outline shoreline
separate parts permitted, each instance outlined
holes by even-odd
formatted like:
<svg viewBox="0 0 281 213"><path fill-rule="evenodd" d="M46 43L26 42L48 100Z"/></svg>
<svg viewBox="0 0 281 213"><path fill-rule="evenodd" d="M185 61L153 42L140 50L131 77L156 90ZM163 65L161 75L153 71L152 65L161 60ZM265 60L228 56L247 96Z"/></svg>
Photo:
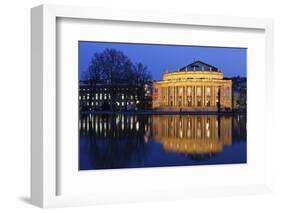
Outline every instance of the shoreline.
<svg viewBox="0 0 281 213"><path fill-rule="evenodd" d="M246 111L242 111L232 112L234 111L228 112L220 112L202 111L157 111L149 110L146 110L142 111L104 111L80 112L81 115L89 115L87 114L96 115L116 115L120 114L129 115L234 115L245 114L246 116Z"/></svg>

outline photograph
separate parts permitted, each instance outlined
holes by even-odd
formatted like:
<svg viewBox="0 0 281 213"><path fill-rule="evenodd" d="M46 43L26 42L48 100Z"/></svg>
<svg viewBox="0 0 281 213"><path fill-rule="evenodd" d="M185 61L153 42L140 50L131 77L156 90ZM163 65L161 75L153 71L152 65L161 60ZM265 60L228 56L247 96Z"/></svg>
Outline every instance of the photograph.
<svg viewBox="0 0 281 213"><path fill-rule="evenodd" d="M78 41L78 82L79 122L76 127L79 132L79 157L78 161L79 171L86 170L120 169L180 166L191 166L237 164L247 164L247 48L164 44L127 43L92 41Z"/></svg>

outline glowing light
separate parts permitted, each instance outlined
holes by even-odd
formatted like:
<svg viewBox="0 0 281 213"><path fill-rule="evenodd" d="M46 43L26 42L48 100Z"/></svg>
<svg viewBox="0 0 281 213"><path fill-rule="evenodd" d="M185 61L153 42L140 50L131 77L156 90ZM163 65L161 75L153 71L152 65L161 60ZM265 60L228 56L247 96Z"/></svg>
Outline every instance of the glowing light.
<svg viewBox="0 0 281 213"><path fill-rule="evenodd" d="M181 128L179 132L180 138L183 138L183 130Z"/></svg>

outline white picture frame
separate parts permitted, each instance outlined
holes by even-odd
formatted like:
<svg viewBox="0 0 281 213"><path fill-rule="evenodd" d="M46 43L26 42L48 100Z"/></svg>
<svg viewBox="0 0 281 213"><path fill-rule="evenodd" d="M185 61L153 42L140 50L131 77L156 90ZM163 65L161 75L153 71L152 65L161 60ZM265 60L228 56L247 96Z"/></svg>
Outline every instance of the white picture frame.
<svg viewBox="0 0 281 213"><path fill-rule="evenodd" d="M196 15L165 13L157 13L137 11L127 11L107 9L66 6L42 5L31 9L31 54L32 60L31 65L31 78L32 82L31 95L32 99L31 108L31 203L44 208L51 207L85 205L100 203L125 202L130 201L153 200L180 198L199 196L243 194L269 192L270 190L270 161L266 161L265 166L262 171L266 174L266 178L258 184L248 184L234 183L233 186L225 185L207 188L199 186L199 183L194 183L195 189L190 189L187 193L186 188L180 189L172 186L162 191L155 189L155 193L145 193L132 195L132 191L122 196L115 195L109 196L110 190L103 194L103 196L79 195L57 195L58 183L58 175L60 168L57 164L59 158L56 144L58 135L57 128L57 90L59 82L56 75L57 65L57 22L58 18L73 19L102 20L141 23L149 23L165 25L188 25L204 27L214 27L225 28L229 30L236 29L254 29L264 31L265 53L265 66L262 72L267 77L263 79L265 86L264 96L266 99L264 105L269 110L264 116L264 122L266 125L266 130L263 134L266 143L265 146L269 146L271 118L269 116L273 111L270 110L274 104L274 97L270 94L270 90L274 87L273 83L273 21L269 19L246 18L234 17L223 17ZM263 155L264 161L267 156ZM171 168L169 172L174 171ZM113 176L117 174L112 173Z"/></svg>

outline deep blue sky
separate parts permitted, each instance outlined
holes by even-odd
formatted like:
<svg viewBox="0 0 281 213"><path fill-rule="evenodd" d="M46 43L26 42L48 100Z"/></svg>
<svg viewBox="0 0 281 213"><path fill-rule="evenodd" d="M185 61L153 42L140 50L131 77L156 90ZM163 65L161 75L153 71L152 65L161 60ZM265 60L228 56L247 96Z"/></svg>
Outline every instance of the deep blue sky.
<svg viewBox="0 0 281 213"><path fill-rule="evenodd" d="M162 80L162 73L166 70L172 71L191 63L195 60L199 60L219 68L224 72L224 77L240 76L246 77L246 72L247 50L244 48L229 48L207 47L185 46L145 44L132 44L118 43L96 42L84 42L79 41L79 54L80 60L79 65L80 79L83 79L83 74L87 69L94 53L100 53L107 48L114 48L121 51L131 59L133 63L140 62L146 65L151 73L153 80Z"/></svg>

